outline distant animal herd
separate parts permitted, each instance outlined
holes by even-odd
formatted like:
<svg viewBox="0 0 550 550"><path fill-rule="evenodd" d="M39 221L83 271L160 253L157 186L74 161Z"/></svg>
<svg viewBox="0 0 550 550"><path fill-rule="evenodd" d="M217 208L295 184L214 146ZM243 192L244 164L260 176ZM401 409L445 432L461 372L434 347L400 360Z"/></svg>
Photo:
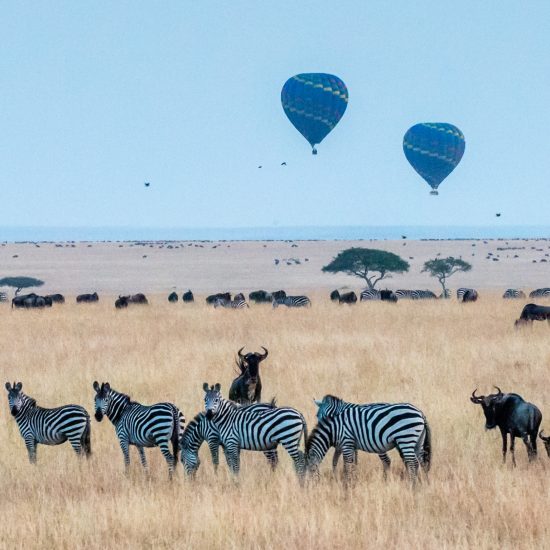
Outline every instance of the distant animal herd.
<svg viewBox="0 0 550 550"><path fill-rule="evenodd" d="M233 295L229 292L217 293L205 297L206 304L215 308L238 309L250 308L249 303L260 304L270 303L274 308L281 306L292 308L308 307L312 305L309 297L302 295L288 296L284 290L270 292L263 290L257 290L249 293L247 301L243 292ZM354 291L343 291L335 290L330 293L330 300L336 303L352 305L360 302L376 300L395 303L399 300L434 300L450 298L450 291L446 290L438 296L430 290L421 290L399 289L394 291L388 289L380 290L372 288L361 291L358 296ZM61 294L52 294L41 296L34 293L16 296L11 301L12 308L42 308L51 307L54 303L63 304L66 298ZM515 324L516 329L531 324L535 321L547 320L550 325L550 307L530 303L525 306ZM132 304L148 305L148 300L143 292L131 295L119 295L114 304L116 309L123 309ZM476 302L480 296L475 288L459 288L456 292L456 299L461 303ZM520 289L509 288L502 295L502 299L526 299L526 294ZM76 297L76 303L94 303L99 301L98 292L81 294ZM545 287L533 290L529 294L530 298L550 298L550 288ZM193 303L195 299L192 290L182 293L181 301L186 304ZM168 296L168 302L176 303L180 300L177 292L171 292ZM7 295L0 292L0 301L7 301Z"/></svg>
<svg viewBox="0 0 550 550"><path fill-rule="evenodd" d="M148 468L144 448L158 447L166 460L170 480L178 462L178 455L187 476L193 479L200 465L199 450L204 441L208 445L215 472L219 464L219 447L223 449L230 472L236 477L240 470L240 454L242 450L263 451L272 470L278 466L278 446L283 447L291 458L301 484L309 474L314 481L319 478L319 467L330 448L334 448L332 467L335 472L340 456L344 463L344 482L347 486L352 480L359 450L379 455L385 479L391 462L388 452L397 449L413 486L417 482L420 467L427 475L432 463L432 435L430 426L423 412L410 403L379 403L353 404L331 395L315 401L317 408L317 424L309 435L305 416L293 407L279 406L274 402L262 402L261 364L268 356L268 351L243 353L242 347L236 354L239 374L230 387L228 399L222 395L220 384L203 383L204 407L186 426L182 409L167 401L146 406L132 400L130 396L116 390L107 382L93 382L95 419L99 422L106 416L113 424L122 453L126 474L130 465L130 446L136 446L144 470ZM39 407L35 399L22 392L22 382L6 383L8 404L26 446L30 463L36 463L38 444L57 445L69 441L76 454L89 458L92 452L90 416L84 407L72 404L50 409ZM523 439L530 462L537 456L537 437L542 440L550 458L550 437L539 430L543 417L538 407L514 393L504 393L497 387L497 393L479 396L473 391L470 398L472 403L481 405L487 429L499 428L502 436L503 461L506 461L509 437L513 467L516 463L514 442L517 437Z"/></svg>

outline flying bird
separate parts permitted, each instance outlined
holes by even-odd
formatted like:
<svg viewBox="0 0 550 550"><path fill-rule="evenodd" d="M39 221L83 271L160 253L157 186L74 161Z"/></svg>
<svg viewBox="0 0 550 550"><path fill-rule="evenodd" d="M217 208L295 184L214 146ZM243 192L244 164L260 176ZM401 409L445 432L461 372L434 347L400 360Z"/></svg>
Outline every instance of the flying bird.
<svg viewBox="0 0 550 550"><path fill-rule="evenodd" d="M261 169L262 167L262 165L260 165L259 164L258 169Z"/></svg>
<svg viewBox="0 0 550 550"><path fill-rule="evenodd" d="M287 163L286 162L282 162L281 165L282 166L287 166Z"/></svg>
<svg viewBox="0 0 550 550"><path fill-rule="evenodd" d="M501 214L499 211L497 214L496 212L496 217L500 217L501 215Z"/></svg>
<svg viewBox="0 0 550 550"><path fill-rule="evenodd" d="M146 187L150 187L150 182L145 182L144 185Z"/></svg>

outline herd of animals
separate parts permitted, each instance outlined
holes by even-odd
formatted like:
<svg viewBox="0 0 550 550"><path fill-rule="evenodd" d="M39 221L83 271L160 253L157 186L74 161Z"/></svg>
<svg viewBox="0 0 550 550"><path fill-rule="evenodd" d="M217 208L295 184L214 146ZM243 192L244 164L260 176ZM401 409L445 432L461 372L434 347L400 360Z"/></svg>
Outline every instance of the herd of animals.
<svg viewBox="0 0 550 550"><path fill-rule="evenodd" d="M130 446L137 447L142 467L148 469L144 448L158 447L166 460L170 479L176 467L179 456L186 474L193 479L200 465L199 448L206 441L216 472L219 464L219 447L223 449L229 470L235 476L239 475L241 450L262 451L272 469L278 467L278 446L282 446L292 459L298 478L301 484L309 473L313 480L318 478L320 465L330 448L334 448L332 466L335 471L341 455L344 463L344 484L349 484L352 480L359 450L379 455L385 479L391 462L388 452L397 449L413 486L418 479L419 467L428 474L432 457L432 437L429 423L421 410L409 403L382 403L352 404L330 394L316 401L318 423L309 435L305 419L301 412L291 407L280 407L273 401L266 403L261 401L262 389L260 365L268 356L268 351L243 353L243 347L237 353L238 376L233 380L226 399L222 394L220 384L203 383L204 407L186 426L183 411L170 402L143 405L111 387L109 383L93 382L95 418L100 423L105 416L113 423L123 456L126 474L130 464ZM38 406L36 400L22 392L22 382L6 382L10 411L18 426L32 464L37 460L37 444L58 445L68 441L77 454L89 458L92 452L90 416L84 407L77 405L65 405L51 410ZM517 436L524 441L530 462L537 456L537 436L542 440L550 458L550 437L539 430L543 417L538 407L514 393L504 393L496 387L497 392L489 395L477 395L475 389L470 398L472 403L481 405L487 429L499 428L502 435L503 462L506 462L508 436L513 467L515 464L514 443Z"/></svg>
<svg viewBox="0 0 550 550"><path fill-rule="evenodd" d="M335 290L330 293L330 299L334 302L341 304L354 304L358 301L380 300L394 303L401 299L422 300L429 300L449 298L451 293L447 290L439 296L429 290L410 290L400 289L395 291L389 290L365 289L358 295L353 291L342 292ZM288 296L284 290L269 292L261 289L250 293L248 297L250 302L257 304L270 303L275 308L281 306L295 308L311 306L311 300L306 296ZM61 294L53 294L42 296L33 293L13 297L11 304L12 308L39 308L50 307L55 303L65 303L65 297ZM250 307L243 293L239 293L233 296L229 292L212 294L206 297L206 303L216 308L242 309ZM515 324L516 328L531 324L535 321L547 320L550 325L550 307L530 303L525 306ZM114 304L117 309L127 308L131 304L147 305L149 303L146 296L142 292L132 295L119 295ZM476 302L479 296L478 291L472 288L459 288L456 293L457 299L461 303ZM99 294L95 293L81 294L76 297L76 303L93 303L99 301ZM519 289L507 289L502 296L505 299L526 299L525 293ZM545 287L534 290L529 294L529 298L544 297L550 297L550 288ZM182 296L182 303L191 303L195 300L192 291L188 290ZM170 303L178 303L179 297L176 292L171 292L167 298Z"/></svg>

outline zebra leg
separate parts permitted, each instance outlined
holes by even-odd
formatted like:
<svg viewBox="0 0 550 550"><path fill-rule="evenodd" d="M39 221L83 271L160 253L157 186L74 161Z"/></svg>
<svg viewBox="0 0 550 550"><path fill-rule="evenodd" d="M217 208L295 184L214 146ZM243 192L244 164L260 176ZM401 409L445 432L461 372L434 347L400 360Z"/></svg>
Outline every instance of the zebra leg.
<svg viewBox="0 0 550 550"><path fill-rule="evenodd" d="M387 454L383 453L378 455L381 461L382 461L383 469L383 478L385 482L387 479L387 475L391 465L391 460Z"/></svg>
<svg viewBox="0 0 550 550"><path fill-rule="evenodd" d="M305 476L306 470L305 456L303 452L299 450L298 446L299 442L295 440L290 442L282 442L282 444L291 457L293 461L295 470L299 479L301 485L303 484Z"/></svg>
<svg viewBox="0 0 550 550"><path fill-rule="evenodd" d="M232 474L236 477L239 475L240 469L240 448L236 445L226 445L224 449L227 464Z"/></svg>
<svg viewBox="0 0 550 550"><path fill-rule="evenodd" d="M278 462L278 453L276 449L265 451L264 450L264 454L267 459L272 471L273 471L277 468Z"/></svg>
<svg viewBox="0 0 550 550"><path fill-rule="evenodd" d="M354 479L355 473L355 468L357 452L356 448L343 448L342 451L344 462L344 483L345 487L349 487Z"/></svg>
<svg viewBox="0 0 550 550"><path fill-rule="evenodd" d="M27 449L29 460L31 464L36 464L36 458L37 454L36 449L36 441L33 439L25 439L25 444Z"/></svg>
<svg viewBox="0 0 550 550"><path fill-rule="evenodd" d="M162 440L157 442L157 443L168 465L169 475L169 479L171 480L173 476L174 468L174 458L169 449L168 440Z"/></svg>
<svg viewBox="0 0 550 550"><path fill-rule="evenodd" d="M82 455L84 450L83 450L81 438L79 435L78 437L74 437L68 438L71 445L73 449L78 456Z"/></svg>
<svg viewBox="0 0 550 550"><path fill-rule="evenodd" d="M142 446L137 446L138 451L140 458L141 463L145 471L148 472L148 466L144 449Z"/></svg>
<svg viewBox="0 0 550 550"><path fill-rule="evenodd" d="M403 442L398 440L396 443L401 456L405 464L409 477L409 479L412 485L415 486L418 479L418 473L420 462L415 450L415 445L410 442Z"/></svg>
<svg viewBox="0 0 550 550"><path fill-rule="evenodd" d="M125 470L125 474L127 475L129 474L130 460L129 447L129 443L128 439L125 438L121 438L119 442L120 444L121 449L123 453L124 462Z"/></svg>
<svg viewBox="0 0 550 550"><path fill-rule="evenodd" d="M208 443L214 468L215 473L217 473L219 464L219 443L210 443L211 442Z"/></svg>
<svg viewBox="0 0 550 550"><path fill-rule="evenodd" d="M332 462L332 468L333 474L337 475L336 474L337 466L339 460L342 453L341 449L335 447Z"/></svg>

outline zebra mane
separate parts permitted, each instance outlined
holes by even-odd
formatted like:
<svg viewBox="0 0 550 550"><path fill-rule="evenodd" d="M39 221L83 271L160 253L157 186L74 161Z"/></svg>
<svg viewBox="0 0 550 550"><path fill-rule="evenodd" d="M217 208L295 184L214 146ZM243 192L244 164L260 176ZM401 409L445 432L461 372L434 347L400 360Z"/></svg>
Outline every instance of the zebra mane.
<svg viewBox="0 0 550 550"><path fill-rule="evenodd" d="M306 456L311 449L312 443L316 438L318 432L326 433L326 428L330 426L334 421L334 417L326 417L318 422L317 424L310 433L305 443L305 450Z"/></svg>
<svg viewBox="0 0 550 550"><path fill-rule="evenodd" d="M343 403L344 401L343 399L338 397L331 394L328 394L324 396L322 401L324 402L325 400L330 402L338 404L339 403Z"/></svg>
<svg viewBox="0 0 550 550"><path fill-rule="evenodd" d="M37 406L37 403L35 399L22 392L21 391L20 395L26 403L33 407Z"/></svg>

